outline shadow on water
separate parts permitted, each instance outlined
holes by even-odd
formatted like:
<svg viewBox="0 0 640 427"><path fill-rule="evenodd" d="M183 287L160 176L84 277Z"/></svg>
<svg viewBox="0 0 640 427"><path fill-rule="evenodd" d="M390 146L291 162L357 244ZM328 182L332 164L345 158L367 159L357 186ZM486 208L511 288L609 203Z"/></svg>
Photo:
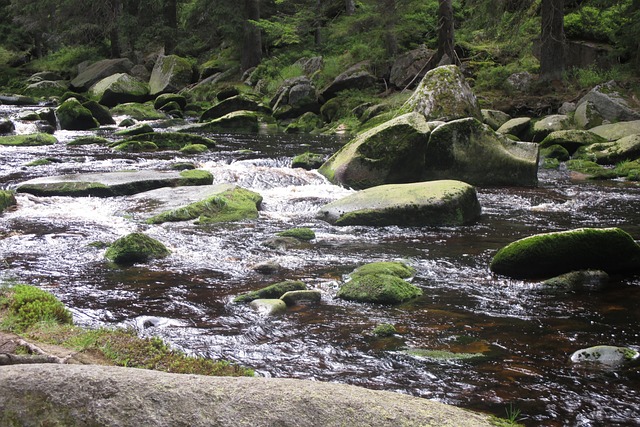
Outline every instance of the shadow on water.
<svg viewBox="0 0 640 427"><path fill-rule="evenodd" d="M205 155L187 156L174 152L147 154L117 154L101 146L68 147L62 142L56 146L23 148L0 147L2 187L8 188L33 177L67 173L129 169L163 169L173 162L190 161L212 172L217 182L233 182L260 193L265 197L259 221L200 226L189 223L147 225L131 211L134 202L125 196L110 199L18 196L19 207L4 213L0 222L0 257L3 261L2 278L33 283L52 291L71 307L76 322L85 325L124 325L136 328L143 335L159 335L187 353L232 360L255 369L260 375L336 381L415 395L503 416L510 405L520 410L525 425L633 426L640 417L640 374L637 367L613 371L582 370L568 364L571 352L600 343L639 347L640 277L615 277L604 289L558 294L542 293L538 284L496 277L487 268L494 251L515 239L535 233L587 226L618 226L639 238L640 187L629 183L575 181L562 171L541 171L539 188L478 188L484 215L476 225L457 228L335 227L314 218L319 207L352 191L331 185L317 173L290 168L291 157L307 150L329 155L344 141L328 137L268 135L213 135L219 146ZM424 296L395 308L351 303L334 299L339 283L352 269L369 261L404 260L418 270L412 282L424 290ZM277 317L263 317L246 306L231 303L236 294L287 279L299 279L323 294L321 305L299 305ZM164 242L172 251L170 258L124 269L107 263L93 241L109 242L132 231L142 231ZM279 231L298 226L312 227L318 237L313 242L285 250L269 248L262 243ZM405 352L408 347L477 355L466 359L426 357ZM251 266L274 259L282 269L271 275L258 274ZM398 334L378 339L370 332L380 323L393 323ZM60 161L46 166L26 167L27 162L44 157L57 157Z"/></svg>

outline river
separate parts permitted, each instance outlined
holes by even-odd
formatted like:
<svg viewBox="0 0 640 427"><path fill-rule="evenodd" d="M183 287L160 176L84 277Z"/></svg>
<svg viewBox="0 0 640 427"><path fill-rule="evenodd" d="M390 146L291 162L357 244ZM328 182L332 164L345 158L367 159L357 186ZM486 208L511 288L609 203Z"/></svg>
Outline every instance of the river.
<svg viewBox="0 0 640 427"><path fill-rule="evenodd" d="M602 343L640 348L640 277L612 277L607 287L566 293L546 293L538 283L507 279L492 274L487 267L496 250L517 239L536 233L582 227L619 227L640 239L640 185L621 181L587 181L562 170L540 170L538 188L477 188L483 216L475 225L455 228L335 227L314 218L319 206L353 192L329 183L316 172L290 168L292 157L307 150L329 155L347 140L340 136L216 134L217 148L201 155L189 156L174 152L123 154L102 146L67 146L64 142L92 132L57 132L60 143L49 147L0 147L0 188L9 189L32 177L99 171L165 169L174 162L192 162L214 174L214 182L232 182L259 193L264 197L259 220L199 226L191 223L145 224L132 210L133 202L129 197L100 198L37 197L18 193L18 207L0 215L0 280L35 284L54 293L72 310L76 324L91 326L133 326L143 335L159 337L190 354L227 359L254 369L258 375L338 382L410 394L505 417L510 407L520 411L520 422L528 426L615 426L640 425L640 371L635 368L602 370L573 366L568 360L573 351ZM403 305L391 307L345 302L334 297L342 278L356 267L369 262L401 260L418 270L412 282L424 291L424 296ZM308 287L322 291L321 305L290 308L286 314L269 318L231 301L237 294L286 279L304 280ZM166 244L173 252L168 258L128 268L115 267L104 260L104 250L89 244L98 241L110 242L132 231L142 231ZM267 247L263 243L280 231L301 226L313 228L317 237L313 242L289 249ZM438 360L411 356L402 351L409 348L483 354L483 358ZM370 331L380 323L392 323L399 333L390 338L375 338ZM254 264L274 259L283 269L269 276L255 272ZM0 117L17 115L23 110L0 105ZM25 167L28 162L45 157L56 159L48 165ZM18 123L18 132L31 132L30 124ZM113 130L101 129L97 133L111 138Z"/></svg>

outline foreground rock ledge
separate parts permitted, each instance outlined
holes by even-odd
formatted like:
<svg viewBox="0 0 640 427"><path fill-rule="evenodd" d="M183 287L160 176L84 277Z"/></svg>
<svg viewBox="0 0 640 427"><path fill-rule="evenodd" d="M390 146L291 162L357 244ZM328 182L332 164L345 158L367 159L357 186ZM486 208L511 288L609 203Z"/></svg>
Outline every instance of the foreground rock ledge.
<svg viewBox="0 0 640 427"><path fill-rule="evenodd" d="M0 367L0 425L41 425L138 427L143 426L289 426L324 427L349 425L354 426L492 426L488 416L471 412L436 402L395 393L369 390L347 385L287 379L239 378L171 374L154 371L116 367L48 364Z"/></svg>

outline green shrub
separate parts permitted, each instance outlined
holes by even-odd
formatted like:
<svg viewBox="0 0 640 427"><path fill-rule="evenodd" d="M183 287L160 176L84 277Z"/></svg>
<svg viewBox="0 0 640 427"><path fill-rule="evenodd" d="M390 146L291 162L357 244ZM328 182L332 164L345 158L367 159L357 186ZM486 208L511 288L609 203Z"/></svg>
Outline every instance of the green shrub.
<svg viewBox="0 0 640 427"><path fill-rule="evenodd" d="M64 47L59 50L52 53L43 58L32 61L29 65L31 69L39 71L52 71L64 73L75 73L76 66L82 62L90 60L94 61L102 58L97 48L84 46L75 46L73 47Z"/></svg>
<svg viewBox="0 0 640 427"><path fill-rule="evenodd" d="M58 299L53 295L34 286L19 284L11 287L7 287L0 291L3 296L0 300L0 308L7 308L10 325L8 329L14 329L20 331L25 330L39 322L50 321L61 324L72 324L72 315Z"/></svg>
<svg viewBox="0 0 640 427"><path fill-rule="evenodd" d="M575 85L577 89L588 89L600 84L613 80L622 81L627 79L628 73L625 68L619 65L606 70L592 65L585 68L574 68L568 71L565 80L567 80Z"/></svg>

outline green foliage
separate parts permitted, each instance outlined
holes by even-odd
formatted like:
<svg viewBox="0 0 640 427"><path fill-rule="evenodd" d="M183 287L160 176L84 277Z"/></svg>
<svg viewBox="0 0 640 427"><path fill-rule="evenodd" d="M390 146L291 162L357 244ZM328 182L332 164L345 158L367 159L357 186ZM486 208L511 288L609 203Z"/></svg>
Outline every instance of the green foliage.
<svg viewBox="0 0 640 427"><path fill-rule="evenodd" d="M566 36L570 38L583 39L602 42L613 42L615 39L615 34L621 22L625 20L625 13L632 1L628 1L616 2L608 7L604 7L600 4L588 5L583 5L571 13L565 14L564 21L564 28Z"/></svg>
<svg viewBox="0 0 640 427"><path fill-rule="evenodd" d="M315 232L309 228L304 227L300 228L295 228L283 231L277 234L278 236L287 237L293 237L299 240L309 241L316 238Z"/></svg>
<svg viewBox="0 0 640 427"><path fill-rule="evenodd" d="M29 64L29 68L36 71L53 71L72 75L77 72L76 68L79 63L86 61L95 61L103 58L98 49L94 47L84 46L66 46L40 59L36 59Z"/></svg>
<svg viewBox="0 0 640 427"><path fill-rule="evenodd" d="M388 337L392 336L397 333L396 329L392 324L384 323L383 323L378 325L374 328L372 332L374 336L381 337Z"/></svg>
<svg viewBox="0 0 640 427"><path fill-rule="evenodd" d="M595 86L612 80L623 81L628 80L629 76L629 72L622 65L615 65L608 69L602 69L593 65L586 68L574 68L568 71L566 74L565 80L574 85L578 89L589 89Z"/></svg>
<svg viewBox="0 0 640 427"><path fill-rule="evenodd" d="M72 315L56 297L48 292L34 286L19 284L10 287L4 286L0 289L0 311L6 310L8 314L3 321L4 327L11 330L22 331L40 322L52 321L61 324L72 324Z"/></svg>

